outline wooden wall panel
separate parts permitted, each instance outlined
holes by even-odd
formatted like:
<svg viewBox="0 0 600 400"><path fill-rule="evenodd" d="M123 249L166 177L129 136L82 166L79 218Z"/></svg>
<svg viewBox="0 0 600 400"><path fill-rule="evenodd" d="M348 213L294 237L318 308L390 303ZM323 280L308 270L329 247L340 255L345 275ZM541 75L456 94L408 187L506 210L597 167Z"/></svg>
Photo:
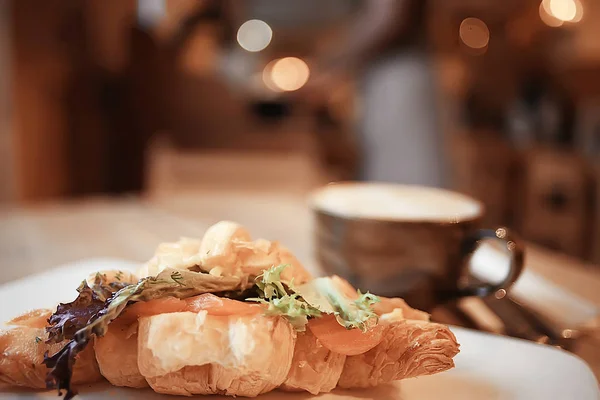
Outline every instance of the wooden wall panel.
<svg viewBox="0 0 600 400"><path fill-rule="evenodd" d="M14 154L14 139L13 132L11 128L11 95L10 90L11 84L10 51L10 29L9 25L10 21L10 4L9 0L0 0L0 202L11 202L16 200L15 174L16 172Z"/></svg>
<svg viewBox="0 0 600 400"><path fill-rule="evenodd" d="M18 174L18 183L17 187L19 200L27 201L62 196L68 192L65 127L66 121L61 102L64 87L70 72L66 45L62 38L66 28L65 23L77 0L50 0L41 2L34 0L12 1L12 72L13 126L15 139Z"/></svg>
<svg viewBox="0 0 600 400"><path fill-rule="evenodd" d="M128 38L135 15L135 0L43 0L12 0L11 5L11 68L13 72L11 93L13 108L13 131L17 172L17 198L23 201L35 201L104 191L106 184L106 159L107 133L112 129L105 110L106 94L112 88L107 86L118 80L119 71L126 67L129 48Z"/></svg>

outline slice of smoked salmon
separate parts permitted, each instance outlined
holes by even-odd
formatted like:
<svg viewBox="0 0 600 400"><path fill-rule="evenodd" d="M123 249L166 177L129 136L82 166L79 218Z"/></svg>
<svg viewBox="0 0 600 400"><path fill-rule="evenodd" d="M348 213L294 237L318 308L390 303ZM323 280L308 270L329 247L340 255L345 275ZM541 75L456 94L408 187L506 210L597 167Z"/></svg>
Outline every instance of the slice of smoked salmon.
<svg viewBox="0 0 600 400"><path fill-rule="evenodd" d="M143 302L138 302L128 306L119 318L119 320L126 321L134 321L141 317L146 317L160 314L186 311L187 306L186 302L174 297L166 297Z"/></svg>
<svg viewBox="0 0 600 400"><path fill-rule="evenodd" d="M141 317L144 317L161 314L186 311L195 312L206 310L209 315L221 316L238 315L250 315L262 313L264 309L261 305L234 300L225 298L221 298L212 294L202 294L202 295L191 297L183 300L172 297L166 297L143 302L138 302L128 307L118 319L124 322L132 322Z"/></svg>
<svg viewBox="0 0 600 400"><path fill-rule="evenodd" d="M252 315L264 312L264 308L258 304L249 303L225 298L218 297L212 294L204 294L192 297L184 300L187 306L186 311L198 312L205 309L209 315L221 316L238 315Z"/></svg>
<svg viewBox="0 0 600 400"><path fill-rule="evenodd" d="M384 326L378 325L363 333L360 329L347 329L339 324L336 320L334 315L325 315L325 316L309 320L308 327L315 337L317 337L324 347L336 353L350 356L355 355L362 354L378 345L382 341L384 330Z"/></svg>

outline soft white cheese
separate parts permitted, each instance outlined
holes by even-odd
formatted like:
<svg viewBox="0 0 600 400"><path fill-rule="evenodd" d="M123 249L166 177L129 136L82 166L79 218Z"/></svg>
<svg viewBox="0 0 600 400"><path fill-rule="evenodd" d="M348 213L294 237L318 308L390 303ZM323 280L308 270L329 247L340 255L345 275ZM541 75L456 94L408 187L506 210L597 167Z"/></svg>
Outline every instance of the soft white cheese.
<svg viewBox="0 0 600 400"><path fill-rule="evenodd" d="M273 329L273 322L271 318L260 316L208 316L205 310L198 313L186 312L164 314L152 316L146 345L160 364L161 370L168 372L176 371L186 366L195 365L218 364L228 368L235 368L241 372L248 371L260 371L276 351L271 336Z"/></svg>
<svg viewBox="0 0 600 400"><path fill-rule="evenodd" d="M230 321L229 337L230 349L233 357L237 363L244 363L244 361L253 351L255 347L255 342L248 327L245 323L238 319L238 320L232 322Z"/></svg>

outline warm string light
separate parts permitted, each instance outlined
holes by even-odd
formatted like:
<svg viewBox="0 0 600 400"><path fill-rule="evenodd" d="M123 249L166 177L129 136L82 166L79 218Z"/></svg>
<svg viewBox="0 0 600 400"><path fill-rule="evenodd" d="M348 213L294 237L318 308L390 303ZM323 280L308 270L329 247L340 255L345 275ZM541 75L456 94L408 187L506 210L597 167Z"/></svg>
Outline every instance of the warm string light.
<svg viewBox="0 0 600 400"><path fill-rule="evenodd" d="M310 70L307 64L301 59L294 57L287 57L271 61L263 71L263 81L268 88L274 91L294 91L299 89L305 85L310 75Z"/></svg>
<svg viewBox="0 0 600 400"><path fill-rule="evenodd" d="M250 52L258 52L264 50L270 43L273 35L271 27L264 21L253 19L255 20L250 20L243 23L238 30L237 35L237 41L242 48Z"/></svg>

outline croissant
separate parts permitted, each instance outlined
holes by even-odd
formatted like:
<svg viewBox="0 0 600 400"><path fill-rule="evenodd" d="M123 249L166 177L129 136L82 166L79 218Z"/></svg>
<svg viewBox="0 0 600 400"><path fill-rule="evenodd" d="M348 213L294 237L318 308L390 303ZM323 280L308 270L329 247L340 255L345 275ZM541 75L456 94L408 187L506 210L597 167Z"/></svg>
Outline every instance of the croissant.
<svg viewBox="0 0 600 400"><path fill-rule="evenodd" d="M181 395L200 394L223 394L252 397L278 387L287 391L307 391L313 394L332 391L335 387L350 388L369 387L398 380L441 372L454 367L453 358L459 351L459 346L453 334L446 326L422 320L402 320L389 323L379 344L363 354L348 356L336 353L323 346L310 330L296 334L287 321L280 317L247 316L243 317L206 317L210 332L196 333L212 347L221 347L222 352L213 352L212 358L196 361L197 357L181 346L182 338L175 333L184 326L179 314L192 314L189 318L198 319L194 313L170 313L139 319L139 328L116 321L104 337L97 339L93 348L88 348L78 355L73 374L73 383L97 382L104 377L113 385L140 388L150 385L156 392ZM61 347L61 343L48 345L44 343L46 335L44 329L30 326L19 326L0 333L0 381L13 385L44 389L47 369L42 363L44 352L54 353ZM260 343L260 350L238 355L242 348L233 346L227 339L240 334L240 326L246 333L245 339ZM165 351L179 353L179 363L166 369L157 355L164 356ZM156 341L171 344L166 350L151 346ZM200 353L204 347L194 347Z"/></svg>
<svg viewBox="0 0 600 400"><path fill-rule="evenodd" d="M39 389L46 388L46 378L49 370L42 363L45 353L53 354L62 347L65 343L46 344L47 335L43 327L38 327L50 314L49 310L35 310L9 322L15 327L0 332L0 382L15 386L20 386ZM76 384L96 382L103 379L98 368L92 348L87 348L77 356L74 367L72 381Z"/></svg>
<svg viewBox="0 0 600 400"><path fill-rule="evenodd" d="M364 388L408 378L438 373L454 367L453 357L459 352L459 346L453 333L444 325L415 320L406 320L391 324L387 329L381 343L374 348L363 354L347 357L338 385L343 388Z"/></svg>
<svg viewBox="0 0 600 400"><path fill-rule="evenodd" d="M140 372L138 366L138 343L137 322L129 323L116 320L111 324L111 328L106 332L104 336L95 338L94 349L96 360L101 373L112 385L125 387L140 388L149 387L145 378Z"/></svg>
<svg viewBox="0 0 600 400"><path fill-rule="evenodd" d="M118 271L107 271L87 277L78 289L79 296L74 302L59 305L56 310L34 310L7 322L13 327L0 333L0 383L41 389L53 384L67 390L67 399L75 394L72 384L94 382L105 379L115 386L138 388L149 387L159 393L178 395L211 394L252 397L277 389L318 394L340 388L364 388L399 380L442 372L454 366L453 358L459 351L459 345L448 327L430 322L428 313L413 309L401 299L380 297L368 293L362 294L340 277L313 278L287 248L265 239L253 240L244 228L227 220L210 228L202 239L184 239L159 246L154 256L135 275Z"/></svg>
<svg viewBox="0 0 600 400"><path fill-rule="evenodd" d="M309 329L305 332L299 333L297 338L291 367L287 377L280 389L288 391L307 391L315 395L322 392L329 392L335 388L342 372L346 358L346 355L335 353L323 346Z"/></svg>
<svg viewBox="0 0 600 400"><path fill-rule="evenodd" d="M296 335L290 324L282 317L266 317L261 315L247 316L212 316L202 312L198 313L185 312L158 315L140 319L138 339L138 363L140 371L154 390L161 393L189 395L194 394L221 394L252 397L272 390L282 384L288 373L292 359Z"/></svg>

